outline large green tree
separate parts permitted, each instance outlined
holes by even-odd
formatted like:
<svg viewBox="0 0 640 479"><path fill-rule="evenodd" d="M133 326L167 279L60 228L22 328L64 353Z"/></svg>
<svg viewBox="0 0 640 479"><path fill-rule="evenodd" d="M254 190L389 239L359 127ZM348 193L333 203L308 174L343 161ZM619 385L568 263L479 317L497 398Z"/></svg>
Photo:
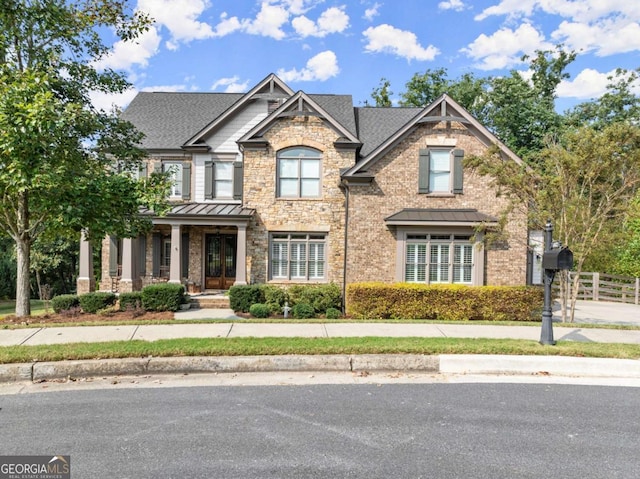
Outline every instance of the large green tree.
<svg viewBox="0 0 640 479"><path fill-rule="evenodd" d="M15 241L17 259L16 316L29 315L31 245L43 232L58 229L87 230L93 239L108 233L131 237L149 226L137 213L141 205L161 211L165 208L166 182L163 176L152 176L149 180L137 181L126 172L136 170L143 153L136 145L142 136L131 125L120 120L115 112L96 110L89 99L92 91L119 93L130 87L123 76L111 70L97 70L94 65L110 51L97 32L101 28L113 28L121 39L132 40L149 26L150 19L132 11L125 0L0 0L0 228Z"/></svg>

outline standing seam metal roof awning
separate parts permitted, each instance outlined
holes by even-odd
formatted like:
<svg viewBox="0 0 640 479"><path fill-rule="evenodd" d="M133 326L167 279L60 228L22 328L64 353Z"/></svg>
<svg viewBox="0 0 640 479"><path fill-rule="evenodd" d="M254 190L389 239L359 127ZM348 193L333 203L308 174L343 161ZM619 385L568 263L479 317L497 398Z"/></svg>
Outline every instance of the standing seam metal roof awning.
<svg viewBox="0 0 640 479"><path fill-rule="evenodd" d="M404 209L384 219L388 226L476 226L480 224L486 224L489 226L498 226L498 219L489 215L479 212L475 209Z"/></svg>
<svg viewBox="0 0 640 479"><path fill-rule="evenodd" d="M233 220L248 220L252 218L255 213L255 209L250 208L246 208L238 204L197 203L183 203L174 205L168 213L162 218L173 219L185 219L189 218L206 219L212 219L214 218L222 220L226 219ZM141 214L146 215L156 215L153 211L145 208L141 210Z"/></svg>

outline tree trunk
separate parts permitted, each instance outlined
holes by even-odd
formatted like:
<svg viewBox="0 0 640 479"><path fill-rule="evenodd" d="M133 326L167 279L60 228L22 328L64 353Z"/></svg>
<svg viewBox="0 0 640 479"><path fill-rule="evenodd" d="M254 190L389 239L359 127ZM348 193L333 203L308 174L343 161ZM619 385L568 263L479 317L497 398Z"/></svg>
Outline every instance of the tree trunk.
<svg viewBox="0 0 640 479"><path fill-rule="evenodd" d="M15 238L17 249L17 271L16 294L16 317L30 316L30 260L31 238L29 229L28 192L21 192L18 197L17 234Z"/></svg>
<svg viewBox="0 0 640 479"><path fill-rule="evenodd" d="M30 316L30 249L31 245L27 234L26 242L22 237L17 242L17 272L16 295L16 317Z"/></svg>

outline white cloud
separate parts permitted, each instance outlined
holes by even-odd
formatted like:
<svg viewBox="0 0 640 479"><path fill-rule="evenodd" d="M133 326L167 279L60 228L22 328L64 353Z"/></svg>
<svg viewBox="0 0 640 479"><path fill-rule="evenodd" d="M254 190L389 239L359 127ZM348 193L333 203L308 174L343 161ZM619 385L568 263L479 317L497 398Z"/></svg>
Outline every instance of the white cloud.
<svg viewBox="0 0 640 479"><path fill-rule="evenodd" d="M114 108L123 109L128 105L138 92L136 89L132 88L122 93L116 94L93 91L89 94L92 105L99 110L103 110L106 112L111 112Z"/></svg>
<svg viewBox="0 0 640 479"><path fill-rule="evenodd" d="M305 16L295 17L291 23L297 33L303 37L311 36L318 37L324 37L329 34L334 33L339 33L345 30L349 25L349 17L344 10L344 6L340 7L332 7L324 11L318 19L317 24Z"/></svg>
<svg viewBox="0 0 640 479"><path fill-rule="evenodd" d="M483 34L478 37L467 47L459 50L478 62L475 66L482 70L502 69L510 67L520 62L520 57L524 54L532 54L537 50L548 50L554 47L544 40L544 36L528 23L524 23L515 30L504 28L499 30L490 36Z"/></svg>
<svg viewBox="0 0 640 479"><path fill-rule="evenodd" d="M204 39L214 37L214 32L212 28L209 24L196 20L210 5L207 0L138 0L138 9L147 13L155 20L157 25L161 25L167 28L171 36L170 40L166 42L167 48L171 50L177 49L180 43L184 43L197 39Z"/></svg>
<svg viewBox="0 0 640 479"><path fill-rule="evenodd" d="M178 92L187 90L185 84L178 84L176 85L160 85L148 86L141 89L141 91L148 92Z"/></svg>
<svg viewBox="0 0 640 479"><path fill-rule="evenodd" d="M156 54L161 40L160 35L155 27L151 27L149 30L141 34L137 39L130 41L118 41L114 44L110 53L97 62L96 61L94 66L99 69L110 68L118 70L128 70L134 65L147 66L148 60Z"/></svg>
<svg viewBox="0 0 640 479"><path fill-rule="evenodd" d="M364 18L369 21L372 21L375 17L379 15L379 9L382 5L378 3L376 3L371 7L366 9L364 14Z"/></svg>
<svg viewBox="0 0 640 479"><path fill-rule="evenodd" d="M462 11L467 8L463 2L462 0L449 0L445 1L442 1L438 4L438 8L442 10L447 10Z"/></svg>
<svg viewBox="0 0 640 479"><path fill-rule="evenodd" d="M610 82L609 77L615 74L615 70L604 74L593 69L587 68L579 73L573 80L562 80L557 89L557 97L564 98L590 99L599 97L606 92L607 86Z"/></svg>
<svg viewBox="0 0 640 479"><path fill-rule="evenodd" d="M307 81L324 81L332 77L336 77L340 70L337 62L337 58L334 52L328 50L318 54L310 59L302 70L293 69L287 71L283 69L278 70L277 74L284 82Z"/></svg>
<svg viewBox="0 0 640 479"><path fill-rule="evenodd" d="M213 83L211 90L216 90L220 87L225 87L223 91L226 93L241 93L246 92L249 86L249 82L248 80L243 83L239 83L239 76L233 76L235 77L222 78Z"/></svg>
<svg viewBox="0 0 640 479"><path fill-rule="evenodd" d="M289 13L287 9L278 5L271 5L266 1L262 1L261 8L254 21L249 21L244 24L244 29L247 33L269 37L279 40L285 38L286 34L281 27L288 22L289 17Z"/></svg>
<svg viewBox="0 0 640 479"><path fill-rule="evenodd" d="M431 45L425 48L420 45L416 36L413 32L401 30L387 24L367 28L362 34L369 40L365 47L366 52L379 53L390 53L411 60L427 61L433 60L439 52L437 48Z"/></svg>
<svg viewBox="0 0 640 479"><path fill-rule="evenodd" d="M560 24L557 30L552 33L552 38L566 45L569 49L577 51L592 51L599 56L605 56L618 53L623 53L640 50L640 23L619 18L608 19L592 24L569 22L565 21Z"/></svg>
<svg viewBox="0 0 640 479"><path fill-rule="evenodd" d="M535 10L539 10L545 13L559 16L581 22L591 22L612 15L620 15L630 18L638 18L640 14L640 3L629 0L514 0L502 0L498 5L494 5L482 11L483 12L474 18L479 21L491 16L506 16L513 18L531 17Z"/></svg>

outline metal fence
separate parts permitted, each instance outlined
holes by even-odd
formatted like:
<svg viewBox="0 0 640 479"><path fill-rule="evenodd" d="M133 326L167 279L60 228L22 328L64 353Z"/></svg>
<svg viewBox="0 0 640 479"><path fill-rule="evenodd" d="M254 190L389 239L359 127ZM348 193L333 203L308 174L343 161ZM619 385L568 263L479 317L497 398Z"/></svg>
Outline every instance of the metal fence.
<svg viewBox="0 0 640 479"><path fill-rule="evenodd" d="M579 276L577 299L599 301L606 301L636 304L640 304L640 278L629 277L625 276L593 272L583 272ZM576 274L572 272L569 275L569 283L571 287Z"/></svg>

